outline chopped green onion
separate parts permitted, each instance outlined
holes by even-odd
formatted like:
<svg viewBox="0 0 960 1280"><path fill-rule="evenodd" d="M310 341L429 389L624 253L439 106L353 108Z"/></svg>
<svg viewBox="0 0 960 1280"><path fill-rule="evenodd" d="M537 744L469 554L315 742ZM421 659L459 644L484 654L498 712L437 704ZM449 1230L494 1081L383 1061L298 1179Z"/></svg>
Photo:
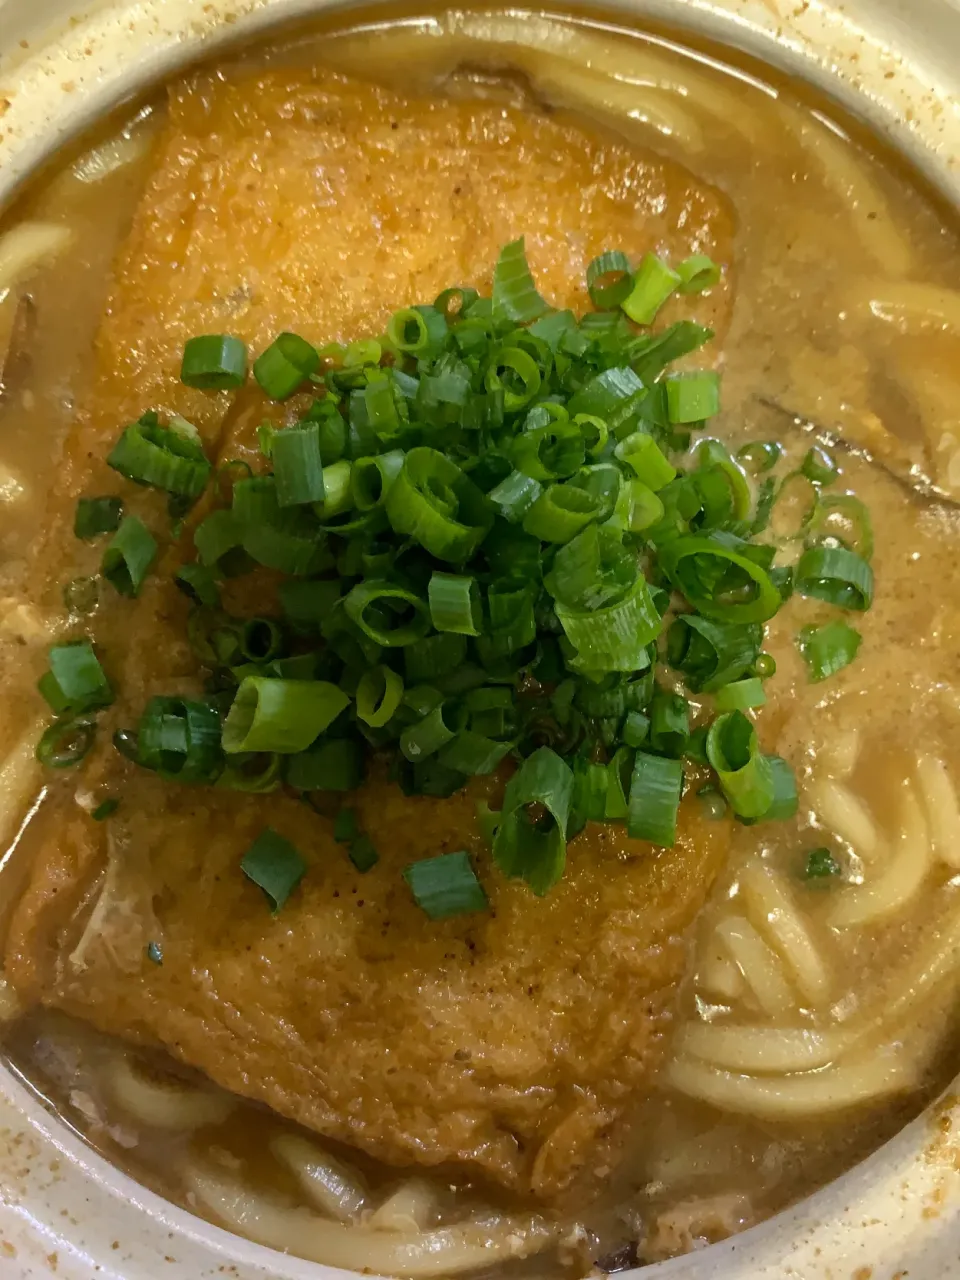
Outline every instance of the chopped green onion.
<svg viewBox="0 0 960 1280"><path fill-rule="evenodd" d="M638 325L651 325L661 307L679 287L682 282L680 275L669 267L662 259L649 252L643 259L635 273L631 292L620 304L623 311Z"/></svg>
<svg viewBox="0 0 960 1280"><path fill-rule="evenodd" d="M294 393L308 376L316 372L320 362L319 352L308 342L294 333L284 332L258 357L253 366L254 377L266 395L276 401L284 400Z"/></svg>
<svg viewBox="0 0 960 1280"><path fill-rule="evenodd" d="M456 464L437 451L426 447L417 447L406 454L403 466L386 497L386 512L391 525L397 533L412 537L432 555L441 560L460 563L475 551L493 523L493 509L482 493Z"/></svg>
<svg viewBox="0 0 960 1280"><path fill-rule="evenodd" d="M414 593L387 581L367 580L354 587L344 599L344 608L349 617L363 633L378 644L388 647L404 646L422 638L430 628L430 614L426 603ZM377 606L388 605L385 610Z"/></svg>
<svg viewBox="0 0 960 1280"><path fill-rule="evenodd" d="M716 285L721 280L721 268L708 255L698 254L685 259L677 265L676 272L680 279L679 292L687 294L702 292Z"/></svg>
<svg viewBox="0 0 960 1280"><path fill-rule="evenodd" d="M814 547L804 552L796 567L796 589L799 594L820 599L829 604L853 611L864 611L872 605L874 584L873 573L868 563L859 555L842 547Z"/></svg>
<svg viewBox="0 0 960 1280"><path fill-rule="evenodd" d="M687 536L665 543L660 552L660 566L673 585L682 592L693 607L706 617L721 622L742 623L765 622L777 612L782 602L779 590L767 572L745 554L713 536Z"/></svg>
<svg viewBox="0 0 960 1280"><path fill-rule="evenodd" d="M188 500L196 499L203 490L212 471L196 429L182 418L174 418L166 429L160 426L155 414L148 414L125 429L107 458L108 465L126 477L139 484L160 489Z"/></svg>
<svg viewBox="0 0 960 1280"><path fill-rule="evenodd" d="M215 706L201 701L161 696L150 699L141 718L137 733L136 760L141 766L154 771L166 778L187 783L211 782L223 768L220 718Z"/></svg>
<svg viewBox="0 0 960 1280"><path fill-rule="evenodd" d="M422 760L438 751L464 730L467 717L465 708L459 703L449 700L441 703L415 724L405 729L400 736L400 750L407 759L413 762Z"/></svg>
<svg viewBox="0 0 960 1280"><path fill-rule="evenodd" d="M644 433L633 433L618 443L615 450L615 456L631 467L641 482L649 489L655 492L663 488L676 477L677 473L660 449L653 437Z"/></svg>
<svg viewBox="0 0 960 1280"><path fill-rule="evenodd" d="M626 715L621 735L623 741L626 746L634 749L638 748L646 742L650 734L651 724L651 719L641 711L631 710Z"/></svg>
<svg viewBox="0 0 960 1280"><path fill-rule="evenodd" d="M364 773L363 747L354 739L338 739L319 740L305 751L285 756L283 764L284 779L290 787L303 791L349 792L360 786Z"/></svg>
<svg viewBox="0 0 960 1280"><path fill-rule="evenodd" d="M61 769L73 767L81 762L92 748L96 730L96 722L88 713L63 715L43 732L36 749L36 758L43 765L50 768Z"/></svg>
<svg viewBox="0 0 960 1280"><path fill-rule="evenodd" d="M356 508L361 511L368 511L383 503L403 465L404 457L402 450L397 449L376 456L357 459L353 466L351 477L351 491Z"/></svg>
<svg viewBox="0 0 960 1280"><path fill-rule="evenodd" d="M842 620L835 620L819 627L808 626L802 629L798 637L798 647L807 667L811 681L819 682L837 673L855 660L861 644L861 634Z"/></svg>
<svg viewBox="0 0 960 1280"><path fill-rule="evenodd" d="M455 633L468 636L480 635L482 616L480 596L475 577L461 576L435 571L431 576L428 588L428 597L431 620L437 631Z"/></svg>
<svg viewBox="0 0 960 1280"><path fill-rule="evenodd" d="M779 460L783 452L782 446L775 442L769 441L752 441L742 446L737 453L737 459L748 473L755 476L763 473L773 468Z"/></svg>
<svg viewBox="0 0 960 1280"><path fill-rule="evenodd" d="M468 854L463 850L420 860L405 867L402 873L417 904L431 920L443 919L458 915L485 911L488 907L487 897L475 874Z"/></svg>
<svg viewBox="0 0 960 1280"><path fill-rule="evenodd" d="M563 543L568 541L600 515L601 507L599 498L572 484L551 484L537 500L524 518L522 524L524 531L546 542Z"/></svg>
<svg viewBox="0 0 960 1280"><path fill-rule="evenodd" d="M406 675L409 682L434 681L438 678L450 674L464 665L467 653L467 642L463 636L451 632L425 637L405 647L403 655Z"/></svg>
<svg viewBox="0 0 960 1280"><path fill-rule="evenodd" d="M634 289L629 260L622 251L614 250L602 253L588 264L586 272L586 279L588 290L592 303L598 308L613 308L619 306Z"/></svg>
<svg viewBox="0 0 960 1280"><path fill-rule="evenodd" d="M318 423L306 423L274 432L271 454L276 485L276 494L279 507L284 508L324 501L325 496L324 471L321 457L319 427Z"/></svg>
<svg viewBox="0 0 960 1280"><path fill-rule="evenodd" d="M679 760L665 758L638 751L636 755L630 787L627 826L630 838L644 840L662 847L672 847L676 839L677 818L683 782L683 767Z"/></svg>
<svg viewBox="0 0 960 1280"><path fill-rule="evenodd" d="M850 494L821 497L809 525L808 540L810 544L838 543L868 561L872 558L874 547L872 523L868 509L862 501Z"/></svg>
<svg viewBox="0 0 960 1280"><path fill-rule="evenodd" d="M40 682L40 690L56 714L60 715L66 711L77 713L109 705L113 700L113 691L89 641L81 640L54 646L49 651L50 670Z"/></svg>
<svg viewBox="0 0 960 1280"><path fill-rule="evenodd" d="M657 688L650 705L650 744L653 750L669 757L678 758L683 754L690 735L689 718L690 710L689 703L680 695Z"/></svg>
<svg viewBox="0 0 960 1280"><path fill-rule="evenodd" d="M226 335L204 335L189 339L184 346L180 377L181 382L188 386L205 390L227 390L242 386L246 378L247 356L245 344L237 338Z"/></svg>
<svg viewBox="0 0 960 1280"><path fill-rule="evenodd" d="M737 710L743 711L765 705L767 700L761 679L756 676L751 676L725 685L716 694L716 708L722 712Z"/></svg>
<svg viewBox="0 0 960 1280"><path fill-rule="evenodd" d="M716 772L723 792L734 813L743 818L756 819L763 817L771 807L775 796L774 778L769 759L761 754L754 727L741 711L736 710L718 716L709 729L706 749L708 760Z"/></svg>
<svg viewBox="0 0 960 1280"><path fill-rule="evenodd" d="M372 727L377 728L384 726L393 716L400 704L403 694L404 685L402 677L384 664L368 669L362 676L356 692L356 712L359 718Z"/></svg>
<svg viewBox="0 0 960 1280"><path fill-rule="evenodd" d="M813 446L806 454L801 465L801 469L804 475L817 484L828 485L834 482L839 476L839 468L835 460L824 450L817 446Z"/></svg>
<svg viewBox="0 0 960 1280"><path fill-rule="evenodd" d="M222 740L224 751L230 754L241 752L275 752L287 754L306 750L349 703L349 698L337 686L325 681L302 681L250 676L241 681L223 727Z"/></svg>
<svg viewBox="0 0 960 1280"><path fill-rule="evenodd" d="M216 575L212 569L202 564L194 563L180 566L174 576L175 583L187 596L197 604L215 609L219 604L220 593Z"/></svg>
<svg viewBox="0 0 960 1280"><path fill-rule="evenodd" d="M512 748L513 743L497 741L471 730L463 730L447 745L441 749L438 758L440 763L467 776L478 776L492 774Z"/></svg>
<svg viewBox="0 0 960 1280"><path fill-rule="evenodd" d="M492 312L495 320L523 323L535 320L547 310L547 304L537 290L526 259L524 239L522 237L504 246L501 251L494 270L492 300Z"/></svg>
<svg viewBox="0 0 960 1280"><path fill-rule="evenodd" d="M123 507L120 497L110 497L82 498L78 499L74 522L74 533L77 538L84 540L90 540L102 534L115 532L120 524Z"/></svg>
<svg viewBox="0 0 960 1280"><path fill-rule="evenodd" d="M557 754L547 747L541 747L528 757L507 784L499 826L493 845L494 860L504 875L521 878L540 896L546 894L562 875L566 856L566 834L573 796L574 777L571 770Z"/></svg>
<svg viewBox="0 0 960 1280"><path fill-rule="evenodd" d="M805 864L804 875L805 880L816 880L835 877L841 875L841 867L827 847L821 847L810 851L807 855Z"/></svg>
<svg viewBox="0 0 960 1280"><path fill-rule="evenodd" d="M274 915L280 910L300 883L307 869L307 865L299 852L293 844L268 826L255 840L241 860L241 871L262 890L271 903Z"/></svg>
<svg viewBox="0 0 960 1280"><path fill-rule="evenodd" d="M379 860L379 855L374 845L367 835L361 833L348 845L348 856L355 867L362 875L374 867Z"/></svg>
<svg viewBox="0 0 960 1280"><path fill-rule="evenodd" d="M646 648L659 634L662 624L661 618L654 605L645 579L639 574L632 588L620 601L599 609L589 610L572 609L558 602L556 606L557 618L577 655L571 665L581 672L638 671L651 664Z"/></svg>
<svg viewBox="0 0 960 1280"><path fill-rule="evenodd" d="M339 843L349 843L360 833L355 810L349 807L340 808L334 823L334 839Z"/></svg>
<svg viewBox="0 0 960 1280"><path fill-rule="evenodd" d="M217 788L252 794L265 794L275 791L281 783L282 763L283 758L275 753L241 753L230 758L216 780Z"/></svg>
<svg viewBox="0 0 960 1280"><path fill-rule="evenodd" d="M102 575L120 594L130 597L137 596L157 554L157 543L150 532L137 516L126 516L103 554L101 568Z"/></svg>
<svg viewBox="0 0 960 1280"><path fill-rule="evenodd" d="M668 419L671 424L692 424L706 419L718 413L720 408L720 377L715 371L700 371L690 373L671 375L665 379Z"/></svg>
<svg viewBox="0 0 960 1280"><path fill-rule="evenodd" d="M112 816L118 809L120 805L120 800L115 797L111 797L104 800L93 809L91 813L91 818L95 821L100 822L105 820Z"/></svg>
<svg viewBox="0 0 960 1280"><path fill-rule="evenodd" d="M751 672L757 665L759 649L762 642L762 631L759 625L715 622L694 614L680 614L668 631L666 656L669 664L683 672L688 686L693 692L713 692ZM765 674L757 669L756 674Z"/></svg>

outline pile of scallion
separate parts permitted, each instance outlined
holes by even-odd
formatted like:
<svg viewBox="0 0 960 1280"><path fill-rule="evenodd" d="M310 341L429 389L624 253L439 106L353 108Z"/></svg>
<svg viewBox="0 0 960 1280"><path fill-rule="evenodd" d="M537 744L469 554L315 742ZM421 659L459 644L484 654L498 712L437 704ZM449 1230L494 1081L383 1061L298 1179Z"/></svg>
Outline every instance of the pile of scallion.
<svg viewBox="0 0 960 1280"><path fill-rule="evenodd" d="M155 697L134 730L115 734L115 744L130 760L173 781L266 793L285 786L308 800L357 787L373 752L387 758L395 783L409 793L443 797L511 761L501 812L478 815L499 868L544 895L563 873L567 842L589 821L625 823L630 835L666 847L674 842L686 760L694 762L713 800L747 823L792 816L798 800L790 766L762 750L747 710L760 706L775 662L762 651L763 627L793 590L853 611L870 607L870 521L855 497L824 495L837 472L828 456L813 449L801 469L777 480L778 446L764 441L745 447L735 460L717 439L691 440L720 407L716 372L667 373L669 364L701 347L713 334L688 320L649 332L661 305L674 291L695 292L716 282L720 271L701 255L672 268L651 254L633 271L622 252L606 253L589 265L587 284L597 310L581 318L551 308L537 292L520 239L502 249L490 299L462 287L393 315L383 336L321 350L284 332L253 364L253 377L274 402L309 389L315 397L293 426L260 428L261 470L230 460L215 473L191 424L149 412L123 432L108 460L127 479L168 492L175 536L195 549L175 578L194 603L189 633L207 680L203 698ZM38 757L50 766L75 765L91 746L97 711L113 694L89 639L54 646L40 689L59 718L43 737ZM100 578L125 596L136 596L157 555L156 537L116 496L81 498L74 528L81 539L109 535ZM433 917L481 907L485 900L467 855L447 853L404 872L417 900ZM247 350L237 338L207 334L186 343L180 378L189 385L221 392L247 379ZM243 868L279 906L304 872L298 851L268 828L245 857ZM854 658L860 636L837 619L798 638L814 679L831 674ZM260 617L231 617L221 605L221 586L232 577L265 570L263 597L277 602ZM377 852L344 807L335 831L361 872L375 864ZM779 539L763 540L773 517L788 506L799 513L786 541L804 548L793 568L777 566ZM687 699L654 679L659 661L674 669L703 705L696 728ZM230 498L197 523L183 518L212 481ZM82 612L100 585L88 579L70 583L71 605Z"/></svg>

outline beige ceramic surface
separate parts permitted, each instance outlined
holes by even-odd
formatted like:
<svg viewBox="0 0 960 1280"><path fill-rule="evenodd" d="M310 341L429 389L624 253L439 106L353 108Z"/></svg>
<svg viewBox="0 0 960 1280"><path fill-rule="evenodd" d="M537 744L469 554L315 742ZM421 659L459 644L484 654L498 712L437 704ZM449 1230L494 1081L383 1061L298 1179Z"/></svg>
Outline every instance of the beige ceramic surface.
<svg viewBox="0 0 960 1280"><path fill-rule="evenodd" d="M326 1280L347 1274L284 1257L201 1223L134 1184L88 1150L61 1122L48 1115L4 1068L0 1068L0 1279L11 1280L56 1276L63 1280ZM623 10L688 25L799 73L828 90L907 151L952 200L960 197L960 0L631 0L621 0ZM85 11L58 0L0 0L0 200L4 199L41 159L98 115L187 60L285 18L301 17L320 8L323 0L102 0ZM726 1244L644 1271L642 1280L939 1280L960 1275L960 1100L950 1095L859 1168L800 1206Z"/></svg>

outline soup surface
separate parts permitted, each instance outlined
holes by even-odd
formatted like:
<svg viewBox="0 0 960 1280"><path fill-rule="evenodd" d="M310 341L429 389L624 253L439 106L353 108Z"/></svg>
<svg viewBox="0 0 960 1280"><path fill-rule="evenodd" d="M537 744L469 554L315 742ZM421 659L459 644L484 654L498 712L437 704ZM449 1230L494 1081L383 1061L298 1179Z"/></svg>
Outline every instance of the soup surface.
<svg viewBox="0 0 960 1280"><path fill-rule="evenodd" d="M960 247L939 208L796 89L666 39L556 16L453 12L307 34L196 72L48 172L7 215L0 239L0 661L3 665L3 1028L10 1061L68 1122L143 1182L216 1222L307 1258L385 1275L620 1270L694 1249L754 1224L844 1171L913 1116L953 1074L960 854L960 603L956 574L960 439L953 357L960 332ZM613 317L648 406L663 392L666 418L617 431L615 412L587 415L575 468L615 471L656 435L660 480L638 461L626 542L657 590L655 670L632 705L632 665L590 684L565 622L560 550L575 540L527 517L559 472L551 434L527 473L508 465L483 488L514 530L500 552L512 592L542 569L558 607L527 659L484 648L467 602L443 642L398 662L358 624L339 633L290 584L375 579L411 590L402 556L431 536L414 522L400 550L380 517L399 472L427 449L364 448L355 397L385 369L436 377L416 354L424 313L397 312L455 287L498 298L504 247L522 239L537 289L552 309ZM709 532L711 501L729 512L720 539L782 593L735 672L731 636L694 628L656 522L692 472L707 473L684 533ZM233 706L238 683L299 683L305 665L354 699L364 738L320 726L300 747L278 746L250 712L241 753L219 777L190 784L183 705ZM282 459L276 438L307 421L343 437L323 467L319 516L331 520L335 477L352 475L327 557L282 568L301 527L277 522L271 544L225 541L204 560L219 517ZM577 778L602 779L599 805L557 820L556 782L524 792L516 830L540 863L506 850L514 757L553 757L581 719L593 727ZM293 392L270 395L268 372L224 390L180 378L185 345L200 335L229 335L258 355L291 331L310 343L311 387L291 345L275 357ZM218 467L186 504L108 458L123 430L151 410L187 444L163 468ZM91 640L111 690L55 747L34 752L57 704L43 675L65 644ZM556 390L572 349L523 338L475 393L538 409L524 352ZM611 249L627 255L634 291L672 262L702 276L688 288L598 297L590 263ZM112 497L155 544L148 572L104 552L120 518L115 504L88 504L76 537L77 500ZM756 802L759 744L796 774L799 803ZM642 760L684 782L666 827L643 806ZM454 702L489 752L482 768L449 753ZM756 728L742 771L709 724ZM458 859L459 888L416 878L439 854ZM708 396L722 376L720 413L678 408L676 387ZM566 417L567 388L525 423L524 435ZM449 330L469 334L473 301L447 298ZM500 494L509 474L537 486L523 511ZM433 463L432 518L458 512ZM645 334L670 335L678 365L654 362ZM309 720L304 679L277 721ZM159 698L156 754L149 765L143 710ZM261 567L233 575L225 558L242 548ZM535 571L514 534L540 531ZM391 709L405 760L385 758ZM521 733L496 719L532 707ZM176 585L196 546L202 571ZM751 605L738 582L725 615Z"/></svg>

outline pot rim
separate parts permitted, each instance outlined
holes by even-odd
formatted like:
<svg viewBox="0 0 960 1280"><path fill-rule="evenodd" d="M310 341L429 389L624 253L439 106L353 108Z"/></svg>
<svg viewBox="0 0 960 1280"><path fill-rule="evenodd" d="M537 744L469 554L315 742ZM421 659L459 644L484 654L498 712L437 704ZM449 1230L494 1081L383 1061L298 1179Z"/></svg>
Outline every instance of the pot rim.
<svg viewBox="0 0 960 1280"><path fill-rule="evenodd" d="M17 1257L23 1279L56 1270L60 1280L155 1280L157 1257L167 1258L169 1280L198 1280L227 1273L235 1280L346 1280L352 1273L282 1255L211 1225L146 1189L97 1153L5 1065L0 1065L0 1123L5 1141L0 1156L0 1257ZM960 201L960 107L953 92L960 63L960 21L952 0L614 0L602 10L693 30L804 79L837 101L900 151L952 202ZM350 13L354 0L105 0L83 15L71 14L61 0L35 0L26 14L22 4L0 5L0 47L15 50L0 60L0 205L44 162L97 119L191 61L318 11ZM949 1228L960 1208L960 1137L958 1081L918 1119L851 1171L792 1208L710 1249L630 1273L640 1280L769 1280L789 1274L825 1280L847 1266L856 1280L866 1280L874 1267L901 1264L912 1280L938 1280L957 1265ZM914 20L921 1L928 15L923 25Z"/></svg>

